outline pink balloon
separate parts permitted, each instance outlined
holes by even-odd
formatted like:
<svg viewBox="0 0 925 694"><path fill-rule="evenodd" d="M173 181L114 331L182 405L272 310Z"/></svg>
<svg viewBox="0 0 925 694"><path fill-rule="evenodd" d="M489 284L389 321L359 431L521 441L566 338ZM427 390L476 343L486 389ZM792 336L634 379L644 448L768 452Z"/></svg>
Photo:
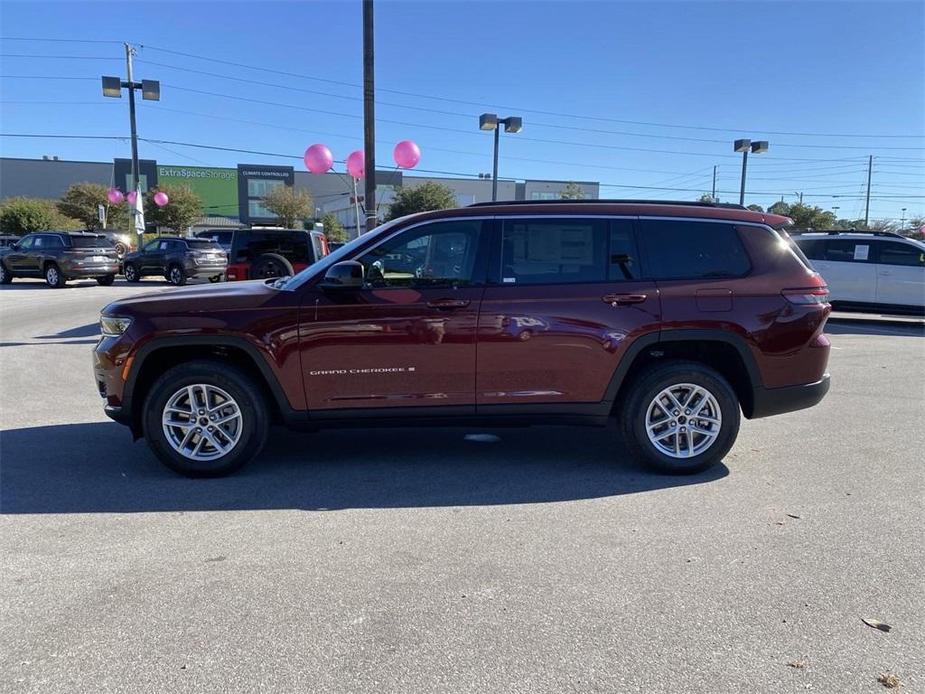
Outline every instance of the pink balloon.
<svg viewBox="0 0 925 694"><path fill-rule="evenodd" d="M108 191L107 196L108 201L112 204L117 204L121 203L124 199L124 195L119 189L113 188Z"/></svg>
<svg viewBox="0 0 925 694"><path fill-rule="evenodd" d="M307 170L314 174L323 174L332 168L333 164L333 156L329 148L322 144L313 144L307 148L304 154L304 162Z"/></svg>
<svg viewBox="0 0 925 694"><path fill-rule="evenodd" d="M409 169L413 168L419 163L421 156L420 149L416 143L410 140L404 140L397 143L393 151L393 157L398 167Z"/></svg>
<svg viewBox="0 0 925 694"><path fill-rule="evenodd" d="M355 178L363 178L365 175L365 160L363 151L357 150L349 154L346 160L346 167L349 175Z"/></svg>
<svg viewBox="0 0 925 694"><path fill-rule="evenodd" d="M159 191L154 194L153 199L154 203L159 207L162 207L169 203L169 198L167 194L161 191Z"/></svg>
<svg viewBox="0 0 925 694"><path fill-rule="evenodd" d="M135 191L131 191L125 195L125 199L128 204L134 207L137 195Z"/></svg>

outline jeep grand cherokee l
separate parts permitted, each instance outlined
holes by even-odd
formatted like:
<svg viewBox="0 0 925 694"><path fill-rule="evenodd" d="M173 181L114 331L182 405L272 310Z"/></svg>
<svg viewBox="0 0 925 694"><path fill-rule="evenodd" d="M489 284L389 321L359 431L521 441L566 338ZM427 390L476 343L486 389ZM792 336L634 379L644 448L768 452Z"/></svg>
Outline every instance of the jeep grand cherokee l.
<svg viewBox="0 0 925 694"><path fill-rule="evenodd" d="M96 380L107 414L147 440L157 457L173 470L194 477L226 474L258 455L272 422L303 429L352 426L581 424L603 426L616 419L630 452L659 471L693 473L720 461L735 441L741 417L757 418L815 405L827 392L829 343L822 331L830 311L825 284L782 230L789 219L730 206L592 201L501 203L417 214L392 221L355 240L291 278L198 287L116 301L101 311L102 336L94 352Z"/></svg>
<svg viewBox="0 0 925 694"><path fill-rule="evenodd" d="M208 279L214 282L221 280L227 266L227 256L220 246L211 241L197 238L160 237L150 242L138 251L126 254L123 259L123 272L128 282L139 282L146 275L160 275L173 285L180 286L186 284L188 279Z"/></svg>
<svg viewBox="0 0 925 694"><path fill-rule="evenodd" d="M58 288L64 287L67 281L73 279L94 278L101 285L107 286L112 284L119 269L119 260L113 244L102 234L83 232L60 232L49 231L28 234L12 246L0 249L0 284L7 284L17 277L44 278L49 287Z"/></svg>

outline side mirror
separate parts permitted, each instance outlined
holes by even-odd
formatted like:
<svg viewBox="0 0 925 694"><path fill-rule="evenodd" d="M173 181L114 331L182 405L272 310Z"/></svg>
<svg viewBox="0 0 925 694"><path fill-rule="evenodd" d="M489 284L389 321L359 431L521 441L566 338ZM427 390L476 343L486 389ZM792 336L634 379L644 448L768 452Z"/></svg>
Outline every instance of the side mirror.
<svg viewBox="0 0 925 694"><path fill-rule="evenodd" d="M364 284L364 268L362 264L356 261L341 261L329 267L320 286L325 289L346 289L361 288Z"/></svg>

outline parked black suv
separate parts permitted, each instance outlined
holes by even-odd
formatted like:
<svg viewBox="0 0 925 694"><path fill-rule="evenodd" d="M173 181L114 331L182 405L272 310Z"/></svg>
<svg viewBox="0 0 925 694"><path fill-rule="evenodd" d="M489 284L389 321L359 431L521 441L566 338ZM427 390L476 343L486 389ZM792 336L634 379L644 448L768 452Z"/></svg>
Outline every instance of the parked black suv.
<svg viewBox="0 0 925 694"><path fill-rule="evenodd" d="M49 287L60 288L70 279L95 278L100 285L111 285L119 268L117 253L111 242L102 234L79 232L64 232L49 231L29 234L11 246L0 249L0 284L8 284L16 277L44 277Z"/></svg>
<svg viewBox="0 0 925 694"><path fill-rule="evenodd" d="M310 230L257 228L235 230L215 229L196 232L197 237L215 241L228 251L229 263L226 276L228 280L267 279L294 275L328 254L327 239L323 232L316 229Z"/></svg>
<svg viewBox="0 0 925 694"><path fill-rule="evenodd" d="M146 275L162 275L170 284L183 285L191 278L207 278L214 283L222 279L227 266L227 256L219 245L211 241L197 238L160 237L147 244L138 251L126 254L123 259L123 272L128 282L138 282Z"/></svg>

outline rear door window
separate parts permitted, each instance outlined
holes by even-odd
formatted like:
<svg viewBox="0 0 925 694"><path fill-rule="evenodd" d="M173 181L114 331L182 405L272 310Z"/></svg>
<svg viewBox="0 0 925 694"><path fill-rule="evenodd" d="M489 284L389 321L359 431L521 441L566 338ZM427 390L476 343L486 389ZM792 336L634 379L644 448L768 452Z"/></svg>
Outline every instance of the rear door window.
<svg viewBox="0 0 925 694"><path fill-rule="evenodd" d="M872 240L842 239L828 239L824 242L824 248L821 260L832 262L873 262L873 257L871 251Z"/></svg>
<svg viewBox="0 0 925 694"><path fill-rule="evenodd" d="M657 280L688 279L717 279L742 277L750 271L750 262L734 224L677 220L643 220L638 221L640 241L644 249L650 276Z"/></svg>

